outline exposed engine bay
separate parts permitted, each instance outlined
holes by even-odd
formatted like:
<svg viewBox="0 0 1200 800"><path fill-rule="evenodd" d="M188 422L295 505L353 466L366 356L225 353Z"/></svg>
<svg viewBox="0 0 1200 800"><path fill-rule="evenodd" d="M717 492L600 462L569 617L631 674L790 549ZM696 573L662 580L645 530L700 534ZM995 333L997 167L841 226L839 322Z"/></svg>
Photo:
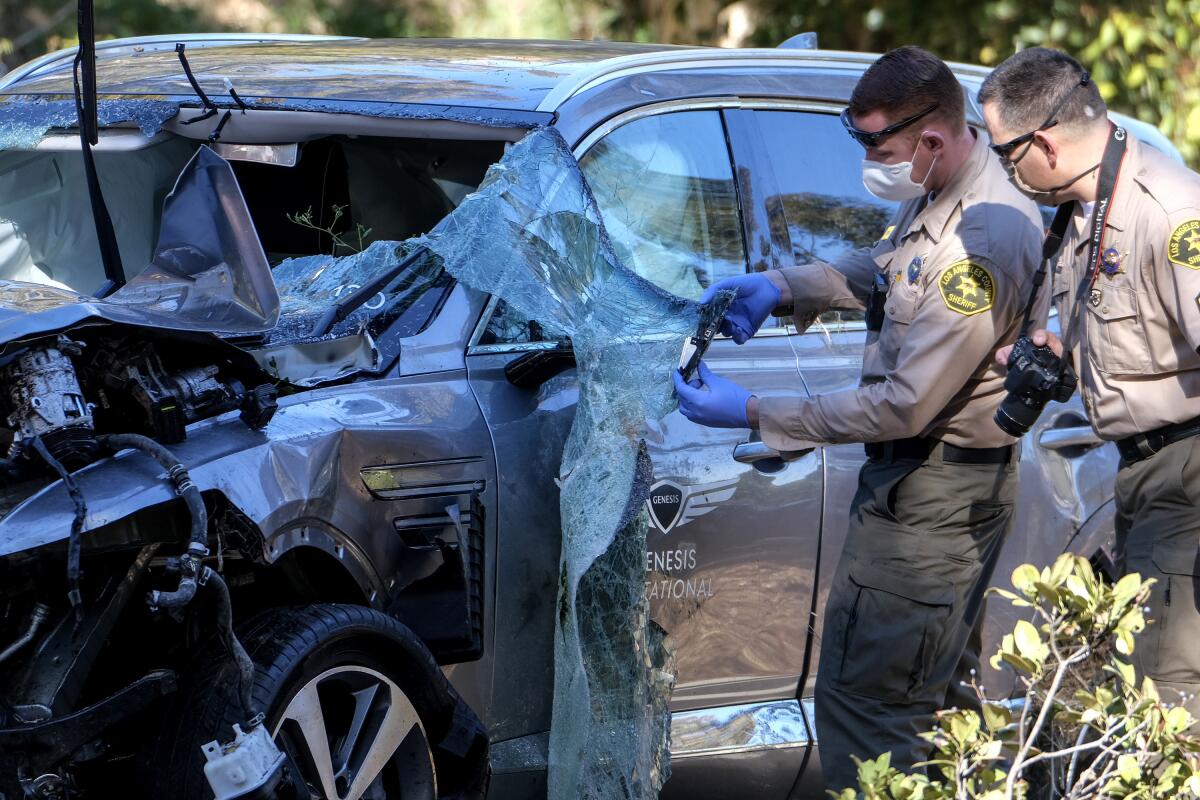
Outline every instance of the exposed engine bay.
<svg viewBox="0 0 1200 800"><path fill-rule="evenodd" d="M51 456L71 472L94 460L98 451L97 434L121 432L144 434L166 445L184 441L188 424L235 409L248 427L259 429L268 423L276 407L276 388L254 364L212 363L206 351L169 346L133 336L89 336L86 329L71 336L61 335L28 343L0 362L0 377L7 389L2 405L6 426L0 435L7 452L5 469L18 480L48 468L33 446L39 438Z"/></svg>
<svg viewBox="0 0 1200 800"><path fill-rule="evenodd" d="M483 512L477 496L468 491L450 515L419 516L393 531L414 554L385 594L367 565L346 558L344 543L316 528L269 544L257 512L320 486L319 445L309 482L283 473L276 487L227 473L240 452L269 465L278 445L264 432L286 396L379 375L397 363L402 340L425 329L454 285L436 263L397 245L437 223L477 184L503 143L324 137L281 146L202 145L163 133L96 156L107 189L129 280L110 292L103 285L77 151L65 140L43 152L0 151L0 393L0 522L6 523L0 578L0 797L108 797L115 780L133 780L146 763L181 758L209 787L232 786L252 755L265 765L260 797L306 797L303 775L287 774L251 691L256 669L234 625L262 608L330 601L411 611L419 635L393 644L450 661L478 658ZM197 690L179 685L207 652L231 716L214 742L170 758L155 750L157 725L175 724ZM453 745L430 745L436 758L486 768L486 736L430 659L426 667ZM326 428L300 432L307 441L338 440L344 422L330 417ZM243 796L244 784L221 796Z"/></svg>

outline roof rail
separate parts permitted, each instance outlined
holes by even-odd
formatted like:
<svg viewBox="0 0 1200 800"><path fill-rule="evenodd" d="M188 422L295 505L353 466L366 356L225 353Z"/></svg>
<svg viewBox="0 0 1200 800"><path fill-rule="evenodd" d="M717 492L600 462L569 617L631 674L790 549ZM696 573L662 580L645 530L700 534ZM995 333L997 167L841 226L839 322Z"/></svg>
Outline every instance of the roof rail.
<svg viewBox="0 0 1200 800"><path fill-rule="evenodd" d="M813 50L818 49L818 33L809 31L811 32L803 32L790 37L786 40L778 45L777 48L800 49Z"/></svg>
<svg viewBox="0 0 1200 800"><path fill-rule="evenodd" d="M142 36L101 41L96 43L97 56L106 51L135 50L140 51L173 50L176 42L182 42L193 48L246 44L327 41L360 38L353 37L301 34L208 33ZM0 76L0 91L10 88L21 81L73 61L78 48L74 47L49 53L26 63Z"/></svg>
<svg viewBox="0 0 1200 800"><path fill-rule="evenodd" d="M868 64L876 59L879 55L842 51L781 49L777 48L684 48L619 56L596 62L563 79L551 89L539 104L537 111L555 112L562 103L577 94L626 75L648 72L694 68L740 66L797 66L817 63L838 64Z"/></svg>

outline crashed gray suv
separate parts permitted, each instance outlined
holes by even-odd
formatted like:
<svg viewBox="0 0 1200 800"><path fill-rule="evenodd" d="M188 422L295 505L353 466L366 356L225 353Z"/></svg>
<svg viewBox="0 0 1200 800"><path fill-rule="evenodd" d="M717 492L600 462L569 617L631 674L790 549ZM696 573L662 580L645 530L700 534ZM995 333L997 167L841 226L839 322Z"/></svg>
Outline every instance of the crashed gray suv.
<svg viewBox="0 0 1200 800"><path fill-rule="evenodd" d="M560 575L559 463L580 395L571 343L505 301L452 278L415 242L470 200L491 166L533 130L555 130L577 158L614 253L648 285L692 301L715 279L837 255L881 237L892 210L861 188L858 149L837 118L870 55L791 48L733 51L602 43L422 41L215 35L111 41L99 46L100 135L93 154L128 282L106 283L75 125L71 53L51 54L0 79L0 444L0 790L5 798L212 797L205 771L251 708L284 753L296 798L544 797L555 685L554 642ZM819 737L810 711L823 605L863 454L856 445L779 455L741 432L702 428L673 413L647 425L649 535L641 590L673 653L669 798L819 796ZM1076 401L1052 408L1022 442L1020 514L996 576L1071 548L1105 564L1112 530L1113 449L1099 444ZM779 320L741 348L718 337L706 356L713 368L759 394L834 391L857 383L864 331L861 315L833 311L814 321ZM499 260L500 232L472 244L479 269ZM1011 623L999 613L987 617L985 651ZM933 617L912 597L914 642ZM956 65L969 97L986 71ZM1148 142L1175 154L1158 134L1125 119ZM1003 694L1007 677L984 671L990 693ZM546 283L555 297L579 287Z"/></svg>

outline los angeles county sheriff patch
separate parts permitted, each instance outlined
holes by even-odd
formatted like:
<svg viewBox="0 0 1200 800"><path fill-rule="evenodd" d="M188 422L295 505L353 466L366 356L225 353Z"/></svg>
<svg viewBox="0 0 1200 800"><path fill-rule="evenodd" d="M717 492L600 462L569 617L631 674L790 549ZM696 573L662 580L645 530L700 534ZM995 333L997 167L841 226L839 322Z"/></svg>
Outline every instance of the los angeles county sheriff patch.
<svg viewBox="0 0 1200 800"><path fill-rule="evenodd" d="M953 264L943 271L939 279L939 289L946 306L952 311L969 316L986 311L992 307L995 295L995 285L991 274L986 268L978 264L965 260Z"/></svg>
<svg viewBox="0 0 1200 800"><path fill-rule="evenodd" d="M1168 251L1168 258L1174 264L1194 270L1200 270L1200 218L1184 222L1174 229L1169 240Z"/></svg>

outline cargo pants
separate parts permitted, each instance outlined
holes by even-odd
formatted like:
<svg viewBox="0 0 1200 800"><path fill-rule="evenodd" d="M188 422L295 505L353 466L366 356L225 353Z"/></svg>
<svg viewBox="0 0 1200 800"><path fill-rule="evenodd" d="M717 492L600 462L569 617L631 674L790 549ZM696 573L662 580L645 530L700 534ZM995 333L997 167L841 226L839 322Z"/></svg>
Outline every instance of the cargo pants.
<svg viewBox="0 0 1200 800"><path fill-rule="evenodd" d="M985 593L1012 522L1017 485L1016 457L1004 465L946 463L940 443L925 461L872 459L862 467L845 544L826 605L816 687L816 729L826 789L836 791L858 785L852 755L867 760L890 751L892 765L905 772L928 757L932 747L917 734L932 728L934 711L948 707L979 707L972 691L962 686L978 663Z"/></svg>
<svg viewBox="0 0 1200 800"><path fill-rule="evenodd" d="M1156 580L1147 604L1149 624L1137 637L1131 661L1140 674L1155 679L1162 700L1176 705L1184 694L1194 697L1186 704L1194 717L1200 718L1200 703L1194 698L1200 692L1200 505L1200 436L1172 443L1146 459L1121 466L1116 481L1117 565L1122 574L1136 572Z"/></svg>

